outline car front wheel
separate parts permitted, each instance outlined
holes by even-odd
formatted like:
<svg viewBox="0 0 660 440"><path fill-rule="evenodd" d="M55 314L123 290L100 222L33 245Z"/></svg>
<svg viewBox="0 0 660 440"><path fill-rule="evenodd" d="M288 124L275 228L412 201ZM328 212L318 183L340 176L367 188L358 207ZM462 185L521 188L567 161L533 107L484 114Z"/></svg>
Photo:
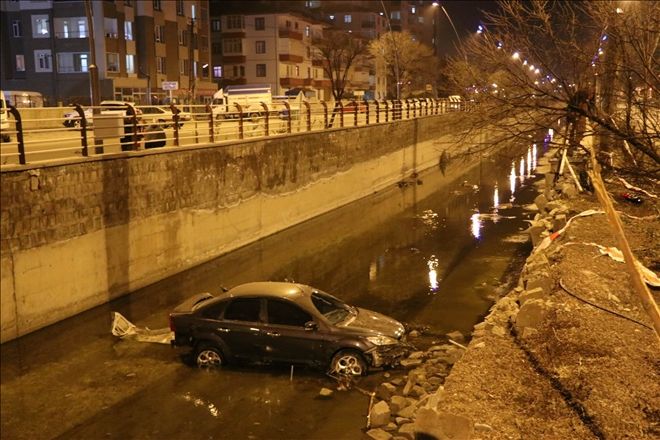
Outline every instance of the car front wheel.
<svg viewBox="0 0 660 440"><path fill-rule="evenodd" d="M331 373L348 376L362 376L367 374L367 366L366 362L361 354L354 350L341 350L332 358L330 369Z"/></svg>
<svg viewBox="0 0 660 440"><path fill-rule="evenodd" d="M196 350L195 358L197 366L200 368L216 368L222 366L225 362L221 351L216 347L212 345L208 344L201 344Z"/></svg>

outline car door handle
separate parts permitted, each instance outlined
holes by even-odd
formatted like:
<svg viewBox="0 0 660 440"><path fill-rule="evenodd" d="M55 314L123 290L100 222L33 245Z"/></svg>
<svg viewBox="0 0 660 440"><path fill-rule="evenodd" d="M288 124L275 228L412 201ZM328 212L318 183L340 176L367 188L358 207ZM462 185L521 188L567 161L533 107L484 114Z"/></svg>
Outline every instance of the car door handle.
<svg viewBox="0 0 660 440"><path fill-rule="evenodd" d="M267 332L265 333L269 336L275 337L279 337L280 335L280 333L275 331L271 332Z"/></svg>
<svg viewBox="0 0 660 440"><path fill-rule="evenodd" d="M231 330L227 328L223 328L221 327L216 329L219 331L225 333L229 333L230 331Z"/></svg>

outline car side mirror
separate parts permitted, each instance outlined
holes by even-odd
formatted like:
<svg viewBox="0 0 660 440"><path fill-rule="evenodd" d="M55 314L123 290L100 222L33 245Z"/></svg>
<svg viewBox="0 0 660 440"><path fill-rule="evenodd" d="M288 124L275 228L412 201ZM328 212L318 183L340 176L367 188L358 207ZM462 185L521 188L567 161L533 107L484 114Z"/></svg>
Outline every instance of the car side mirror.
<svg viewBox="0 0 660 440"><path fill-rule="evenodd" d="M305 323L304 327L306 331L314 331L318 330L318 326L316 322L312 321L309 321Z"/></svg>

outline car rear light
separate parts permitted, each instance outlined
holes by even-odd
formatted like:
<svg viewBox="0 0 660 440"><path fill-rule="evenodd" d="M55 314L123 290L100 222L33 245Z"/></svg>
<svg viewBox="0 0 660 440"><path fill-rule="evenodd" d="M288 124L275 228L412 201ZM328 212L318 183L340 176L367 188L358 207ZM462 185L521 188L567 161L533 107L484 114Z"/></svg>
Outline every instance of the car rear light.
<svg viewBox="0 0 660 440"><path fill-rule="evenodd" d="M170 313L169 318L169 327L172 332L174 332L176 331L175 326L173 314L172 316Z"/></svg>

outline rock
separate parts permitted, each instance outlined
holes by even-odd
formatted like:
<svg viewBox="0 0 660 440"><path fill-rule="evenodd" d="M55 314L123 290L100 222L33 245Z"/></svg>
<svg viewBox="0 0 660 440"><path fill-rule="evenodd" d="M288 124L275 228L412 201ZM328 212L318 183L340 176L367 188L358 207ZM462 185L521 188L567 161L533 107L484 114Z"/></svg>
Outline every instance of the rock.
<svg viewBox="0 0 660 440"><path fill-rule="evenodd" d="M326 388L322 388L319 393L319 396L323 398L328 398L332 396L333 392L333 390Z"/></svg>
<svg viewBox="0 0 660 440"><path fill-rule="evenodd" d="M395 378L397 379L393 379L389 382L396 386L400 386L403 382L403 379L401 378Z"/></svg>
<svg viewBox="0 0 660 440"><path fill-rule="evenodd" d="M548 294L552 291L553 286L553 282L548 272L546 271L538 271L530 274L526 280L525 285L526 290L530 291L535 289L540 288Z"/></svg>
<svg viewBox="0 0 660 440"><path fill-rule="evenodd" d="M500 337L504 337L506 334L507 333L504 327L497 325L492 328L491 332L495 335Z"/></svg>
<svg viewBox="0 0 660 440"><path fill-rule="evenodd" d="M519 301L522 306L526 301L534 299L539 299L543 300L546 296L544 290L539 287L532 289L523 291L519 298Z"/></svg>
<svg viewBox="0 0 660 440"><path fill-rule="evenodd" d="M546 195L540 194L534 200L534 202L537 206L540 211L544 211L548 202L548 201L545 196Z"/></svg>
<svg viewBox="0 0 660 440"><path fill-rule="evenodd" d="M532 243L534 247L538 246L542 239L542 233L546 230L545 226L539 223L540 224L534 224L527 229L528 234L529 233Z"/></svg>
<svg viewBox="0 0 660 440"><path fill-rule="evenodd" d="M567 220L566 215L564 214L558 214L560 215L555 215L553 219L553 226L552 228L554 232L556 232L562 229L566 226Z"/></svg>
<svg viewBox="0 0 660 440"><path fill-rule="evenodd" d="M484 344L486 343L482 341L473 345L472 347L477 349L482 348L484 348L486 344Z"/></svg>
<svg viewBox="0 0 660 440"><path fill-rule="evenodd" d="M404 367L405 368L411 368L419 365L423 363L422 359L405 359L401 361L400 360L400 365Z"/></svg>
<svg viewBox="0 0 660 440"><path fill-rule="evenodd" d="M417 385L414 385L410 393L413 396L421 398L428 394L425 389L421 386Z"/></svg>
<svg viewBox="0 0 660 440"><path fill-rule="evenodd" d="M426 351L430 352L433 352L441 350L444 350L444 346L436 345L432 346Z"/></svg>
<svg viewBox="0 0 660 440"><path fill-rule="evenodd" d="M390 406L391 413L397 415L399 414L401 410L408 406L409 406L409 401L405 397L396 395L391 398L389 406Z"/></svg>
<svg viewBox="0 0 660 440"><path fill-rule="evenodd" d="M408 423L401 426L398 431L398 434L408 439L413 440L415 439L415 424L413 423Z"/></svg>
<svg viewBox="0 0 660 440"><path fill-rule="evenodd" d="M392 435L382 429L377 428L375 429L371 429L365 434L370 438L376 440L388 440L392 439Z"/></svg>
<svg viewBox="0 0 660 440"><path fill-rule="evenodd" d="M395 420L398 425L401 425L412 422L411 421L411 419L403 417L396 417L396 419Z"/></svg>
<svg viewBox="0 0 660 440"><path fill-rule="evenodd" d="M516 319L516 325L519 331L526 327L531 327L535 328L539 326L547 314L548 308L546 304L543 300L533 299L525 302L521 307Z"/></svg>
<svg viewBox="0 0 660 440"><path fill-rule="evenodd" d="M378 427L387 425L390 421L390 408L386 401L381 400L372 407L370 421L372 427Z"/></svg>
<svg viewBox="0 0 660 440"><path fill-rule="evenodd" d="M407 335L411 338L416 338L420 336L420 332L417 330L413 330Z"/></svg>
<svg viewBox="0 0 660 440"><path fill-rule="evenodd" d="M561 193L570 199L571 198L575 197L578 193L577 189L576 188L573 183L566 182L561 185L559 189Z"/></svg>
<svg viewBox="0 0 660 440"><path fill-rule="evenodd" d="M383 383L378 386L378 387L376 391L376 396L383 400L390 400L390 399L395 392L396 390L396 386L390 383Z"/></svg>
<svg viewBox="0 0 660 440"><path fill-rule="evenodd" d="M394 431L398 429L398 425L396 423L392 422L389 422L383 429L386 431Z"/></svg>
<svg viewBox="0 0 660 440"><path fill-rule="evenodd" d="M404 387L402 392L403 396L408 396L411 392L413 388L415 385L415 379L414 375L410 375L406 384Z"/></svg>
<svg viewBox="0 0 660 440"><path fill-rule="evenodd" d="M485 432L492 431L493 428L490 426L486 424L480 423L475 423L474 426L475 431L480 432Z"/></svg>
<svg viewBox="0 0 660 440"><path fill-rule="evenodd" d="M412 360L415 359L420 359L424 356L424 352L422 351L414 351L416 352L412 352L408 357L408 359Z"/></svg>
<svg viewBox="0 0 660 440"><path fill-rule="evenodd" d="M471 439L474 429L471 420L465 417L444 412L438 412L429 408L423 408L419 410L415 423L415 431L417 434L422 433L437 439Z"/></svg>
<svg viewBox="0 0 660 440"><path fill-rule="evenodd" d="M453 331L451 332L446 334L446 336L450 339L460 343L465 341L464 335L461 332L457 331Z"/></svg>
<svg viewBox="0 0 660 440"><path fill-rule="evenodd" d="M416 409L416 405L410 405L400 410L398 415L401 417L412 419L414 417Z"/></svg>

